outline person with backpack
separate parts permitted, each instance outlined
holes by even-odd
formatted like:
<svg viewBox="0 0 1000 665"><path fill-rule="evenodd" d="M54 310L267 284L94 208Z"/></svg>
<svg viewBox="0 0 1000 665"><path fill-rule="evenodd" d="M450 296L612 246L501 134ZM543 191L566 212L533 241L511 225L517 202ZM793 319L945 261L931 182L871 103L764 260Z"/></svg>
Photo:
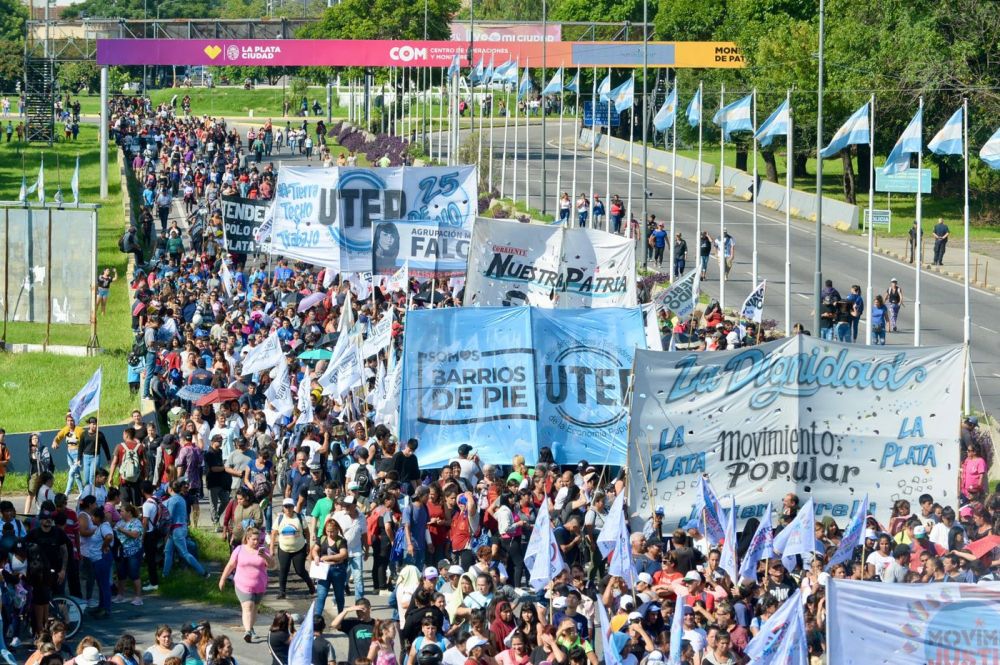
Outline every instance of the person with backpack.
<svg viewBox="0 0 1000 665"><path fill-rule="evenodd" d="M141 490L144 500L141 506L141 519L143 526L143 555L147 571L147 584L142 587L142 591L149 592L158 590L159 579L158 560L159 544L169 532L169 515L161 501L154 495L154 484L147 480L141 483Z"/></svg>
<svg viewBox="0 0 1000 665"><path fill-rule="evenodd" d="M202 496L202 475L204 464L204 453L199 446L194 445L192 433L186 432L181 435L183 444L178 454L175 464L177 468L178 477L186 481L190 487L186 496L189 507L190 524L197 527L200 515L199 501Z"/></svg>
<svg viewBox="0 0 1000 665"><path fill-rule="evenodd" d="M123 433L124 441L116 447L111 463L109 476L113 479L116 469L118 473L119 485L124 502L139 505L142 500L141 483L146 477L146 456L143 444L136 439L136 430L132 427L127 427Z"/></svg>
<svg viewBox="0 0 1000 665"><path fill-rule="evenodd" d="M273 516L272 499L274 487L274 467L269 450L263 450L252 460L244 471L244 478L243 485L250 491L254 501L259 504L265 521L261 526L267 532L271 527Z"/></svg>
<svg viewBox="0 0 1000 665"><path fill-rule="evenodd" d="M295 512L296 500L291 498L284 498L282 506L282 511L275 519L270 541L271 555L277 558L279 565L279 590L278 599L285 599L289 570L294 565L296 573L306 584L310 595L315 594L315 586L306 569L306 560L309 549L309 531L302 516Z"/></svg>
<svg viewBox="0 0 1000 665"><path fill-rule="evenodd" d="M134 225L130 225L119 239L118 244L118 249L123 253L129 253L133 254L134 262L137 267L145 264L143 250L137 236L137 230Z"/></svg>
<svg viewBox="0 0 1000 665"><path fill-rule="evenodd" d="M353 490L357 496L362 498L366 505L371 496L377 473L373 465L367 463L369 453L367 447L358 447L354 451L355 462L349 466L346 472L346 487L356 486L358 488Z"/></svg>

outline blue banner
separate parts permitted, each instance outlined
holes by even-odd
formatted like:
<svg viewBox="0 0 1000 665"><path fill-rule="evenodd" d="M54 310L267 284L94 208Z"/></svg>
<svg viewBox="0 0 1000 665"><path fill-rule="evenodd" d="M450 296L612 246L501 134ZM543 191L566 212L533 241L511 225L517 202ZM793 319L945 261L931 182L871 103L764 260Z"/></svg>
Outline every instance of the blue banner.
<svg viewBox="0 0 1000 665"><path fill-rule="evenodd" d="M598 127L608 127L608 102L604 101L598 101L596 106L597 110L597 116L596 123ZM583 127L594 127L594 122L593 101L586 101L583 105ZM617 127L620 125L620 117L613 104L611 105L611 127Z"/></svg>
<svg viewBox="0 0 1000 665"><path fill-rule="evenodd" d="M407 314L400 421L400 439L417 438L421 443L419 454L422 466L439 466L451 459L460 443L474 446L483 462L506 464L518 452L530 460L537 459L539 446L550 446L557 463L570 464L585 458L593 463L625 464L628 419L625 398L635 347L646 347L640 308L615 308L551 310L523 307L484 308L479 307L412 311Z"/></svg>

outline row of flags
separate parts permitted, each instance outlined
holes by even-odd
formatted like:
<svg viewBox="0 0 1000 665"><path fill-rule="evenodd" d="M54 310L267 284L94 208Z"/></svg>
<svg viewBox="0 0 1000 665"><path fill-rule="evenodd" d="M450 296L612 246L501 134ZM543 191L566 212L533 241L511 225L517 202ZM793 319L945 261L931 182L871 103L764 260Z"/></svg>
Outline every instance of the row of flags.
<svg viewBox="0 0 1000 665"><path fill-rule="evenodd" d="M22 182L18 199L22 204L26 204L27 200L30 195L37 194L37 200L42 204L46 203L45 187L44 156L41 161L37 177L35 183L28 187L26 177L22 175ZM74 171L70 181L70 186L73 196L73 204L79 204L79 170L80 166L79 157L77 157ZM60 187L57 191L54 197L55 202L60 205L63 203L62 191Z"/></svg>

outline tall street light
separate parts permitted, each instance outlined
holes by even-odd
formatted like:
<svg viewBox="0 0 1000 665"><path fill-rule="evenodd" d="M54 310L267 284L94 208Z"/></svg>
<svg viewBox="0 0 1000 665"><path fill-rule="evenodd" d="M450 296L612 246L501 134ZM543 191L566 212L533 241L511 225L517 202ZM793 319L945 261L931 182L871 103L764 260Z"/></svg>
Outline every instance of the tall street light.
<svg viewBox="0 0 1000 665"><path fill-rule="evenodd" d="M823 123L824 52L824 28L825 0L820 0L819 9L818 86L817 115L816 186L815 261L813 334L819 334L820 325L822 282L822 235L823 231L822 218L822 203L823 161L820 153L822 149Z"/></svg>

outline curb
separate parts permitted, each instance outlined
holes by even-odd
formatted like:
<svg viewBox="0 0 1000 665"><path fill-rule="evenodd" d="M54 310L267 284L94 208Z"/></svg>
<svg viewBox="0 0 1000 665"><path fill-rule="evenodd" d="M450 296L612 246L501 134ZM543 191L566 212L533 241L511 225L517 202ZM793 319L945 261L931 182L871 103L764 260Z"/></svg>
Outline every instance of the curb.
<svg viewBox="0 0 1000 665"><path fill-rule="evenodd" d="M963 274L944 269L942 267L929 264L924 264L922 269L926 272L931 272L951 279L960 283L964 282ZM908 263L906 256L894 251L877 247L873 250L879 254L904 263ZM996 294L1000 294L1000 286L996 286L971 282L971 286Z"/></svg>

